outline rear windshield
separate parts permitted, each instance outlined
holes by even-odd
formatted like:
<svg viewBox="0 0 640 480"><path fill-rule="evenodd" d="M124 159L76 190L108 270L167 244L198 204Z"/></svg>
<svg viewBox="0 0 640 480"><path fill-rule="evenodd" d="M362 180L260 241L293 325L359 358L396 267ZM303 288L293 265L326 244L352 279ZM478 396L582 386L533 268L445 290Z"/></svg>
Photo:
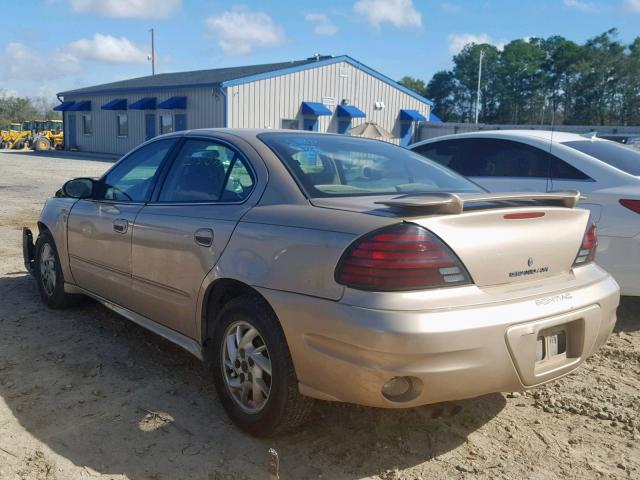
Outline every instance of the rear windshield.
<svg viewBox="0 0 640 480"><path fill-rule="evenodd" d="M480 187L456 173L420 155L398 146L380 141L341 135L325 135L298 133L265 133L258 137L273 150L283 162L307 195L312 198L394 194L399 193L456 192L483 192Z"/></svg>
<svg viewBox="0 0 640 480"><path fill-rule="evenodd" d="M564 142L563 145L570 147L591 156L631 175L640 176L640 151L634 149L612 141L602 141L580 140L576 141Z"/></svg>

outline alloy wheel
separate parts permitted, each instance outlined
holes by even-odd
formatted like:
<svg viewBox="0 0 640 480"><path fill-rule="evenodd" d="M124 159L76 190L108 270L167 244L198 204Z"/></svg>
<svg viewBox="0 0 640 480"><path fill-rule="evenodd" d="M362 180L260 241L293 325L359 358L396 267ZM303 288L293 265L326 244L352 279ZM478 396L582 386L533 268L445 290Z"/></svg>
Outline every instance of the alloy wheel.
<svg viewBox="0 0 640 480"><path fill-rule="evenodd" d="M56 261L53 249L47 242L42 247L40 255L40 279L43 287L48 296L52 296L55 290L56 284Z"/></svg>
<svg viewBox="0 0 640 480"><path fill-rule="evenodd" d="M260 412L265 406L268 400L271 388L272 373L270 355L264 340L256 328L247 322L243 321L235 321L227 329L224 336L224 344L222 350L222 361L223 377L228 390L237 405L245 412L253 414Z"/></svg>

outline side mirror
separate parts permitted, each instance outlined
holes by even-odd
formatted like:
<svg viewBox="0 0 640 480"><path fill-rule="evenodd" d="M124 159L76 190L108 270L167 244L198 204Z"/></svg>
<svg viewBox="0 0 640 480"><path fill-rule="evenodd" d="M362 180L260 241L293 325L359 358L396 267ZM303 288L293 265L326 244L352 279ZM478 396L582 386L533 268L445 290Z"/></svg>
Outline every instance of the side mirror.
<svg viewBox="0 0 640 480"><path fill-rule="evenodd" d="M67 197L81 199L91 198L93 195L96 181L90 178L78 178L67 181L63 186L62 189L63 194Z"/></svg>

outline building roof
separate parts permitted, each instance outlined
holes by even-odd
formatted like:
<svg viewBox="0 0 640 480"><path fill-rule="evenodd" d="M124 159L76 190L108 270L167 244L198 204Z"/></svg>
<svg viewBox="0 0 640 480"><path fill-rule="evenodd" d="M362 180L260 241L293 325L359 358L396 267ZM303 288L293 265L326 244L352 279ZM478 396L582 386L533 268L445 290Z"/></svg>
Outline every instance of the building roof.
<svg viewBox="0 0 640 480"><path fill-rule="evenodd" d="M346 55L340 56L316 56L303 60L266 64L172 73L167 73L141 77L61 92L57 94L64 97L78 95L103 94L114 94L138 91L148 91L174 88L197 87L227 87L316 67L341 62L346 62L387 83L422 102L433 106L433 102L402 85Z"/></svg>
<svg viewBox="0 0 640 480"><path fill-rule="evenodd" d="M317 62L315 58L305 60L246 66L201 70L182 72L164 73L124 80L61 92L59 96L74 95L126 91L141 89L169 88L179 86L218 85L226 81L275 71L287 68L299 66Z"/></svg>

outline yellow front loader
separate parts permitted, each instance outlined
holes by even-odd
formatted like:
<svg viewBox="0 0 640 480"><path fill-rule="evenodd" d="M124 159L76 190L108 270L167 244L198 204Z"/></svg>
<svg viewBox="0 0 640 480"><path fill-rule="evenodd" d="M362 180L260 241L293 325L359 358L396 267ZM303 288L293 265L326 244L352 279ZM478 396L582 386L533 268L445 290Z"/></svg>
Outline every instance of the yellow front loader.
<svg viewBox="0 0 640 480"><path fill-rule="evenodd" d="M13 149L24 149L29 145L31 138L31 131L22 129L22 124L16 123L11 123L7 129L0 132L2 138L1 143L2 148Z"/></svg>

